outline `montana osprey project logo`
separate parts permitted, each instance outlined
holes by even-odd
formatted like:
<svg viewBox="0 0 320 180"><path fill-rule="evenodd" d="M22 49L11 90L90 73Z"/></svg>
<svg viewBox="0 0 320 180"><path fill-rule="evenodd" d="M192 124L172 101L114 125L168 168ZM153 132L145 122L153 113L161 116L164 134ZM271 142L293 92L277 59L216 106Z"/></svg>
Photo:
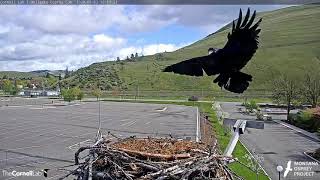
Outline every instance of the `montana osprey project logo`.
<svg viewBox="0 0 320 180"><path fill-rule="evenodd" d="M288 174L289 172L293 170L291 167L291 165L292 161L290 160L287 162L287 166L284 172L284 179Z"/></svg>

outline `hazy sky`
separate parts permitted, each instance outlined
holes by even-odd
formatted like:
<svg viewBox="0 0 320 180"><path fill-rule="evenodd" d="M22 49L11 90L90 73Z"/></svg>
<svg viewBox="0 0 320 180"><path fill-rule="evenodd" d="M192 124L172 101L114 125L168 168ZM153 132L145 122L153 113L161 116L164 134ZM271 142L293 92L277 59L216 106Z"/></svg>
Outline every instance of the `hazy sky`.
<svg viewBox="0 0 320 180"><path fill-rule="evenodd" d="M9 70L28 71L32 70L47 69L51 70L68 68L73 69L89 65L94 62L109 60L113 60L118 56L123 59L132 53L137 53L147 55L153 54L158 52L171 51L196 41L217 30L237 17L240 8L246 9L249 6L214 5L210 6L190 5L179 6L175 5L123 6L117 6L0 6L0 71ZM278 9L284 7L281 5L255 5L250 7L259 11L264 11Z"/></svg>

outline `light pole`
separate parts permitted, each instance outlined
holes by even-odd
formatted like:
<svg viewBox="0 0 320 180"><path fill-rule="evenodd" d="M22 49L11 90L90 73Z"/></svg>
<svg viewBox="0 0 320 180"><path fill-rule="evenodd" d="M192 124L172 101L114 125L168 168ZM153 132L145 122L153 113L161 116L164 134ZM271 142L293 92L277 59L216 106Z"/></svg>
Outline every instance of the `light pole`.
<svg viewBox="0 0 320 180"><path fill-rule="evenodd" d="M281 172L283 171L283 167L280 165L278 165L276 169L278 172L279 176L279 180L280 180Z"/></svg>
<svg viewBox="0 0 320 180"><path fill-rule="evenodd" d="M98 114L98 121L99 125L98 126L98 130L96 136L96 141L98 141L101 137L101 107L100 98L97 100L99 100L98 103L98 109L99 107Z"/></svg>
<svg viewBox="0 0 320 180"><path fill-rule="evenodd" d="M139 82L140 81L137 80L133 81L127 85L135 85L136 87L135 92L136 90L135 95L134 99L136 100L140 93L138 92L140 91L139 86Z"/></svg>

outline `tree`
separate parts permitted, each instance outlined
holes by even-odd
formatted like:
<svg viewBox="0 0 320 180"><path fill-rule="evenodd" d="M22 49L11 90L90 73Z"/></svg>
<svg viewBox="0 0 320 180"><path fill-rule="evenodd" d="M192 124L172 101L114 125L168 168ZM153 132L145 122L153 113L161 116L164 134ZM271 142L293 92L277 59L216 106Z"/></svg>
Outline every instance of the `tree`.
<svg viewBox="0 0 320 180"><path fill-rule="evenodd" d="M129 61L129 57L127 55L126 60Z"/></svg>
<svg viewBox="0 0 320 180"><path fill-rule="evenodd" d="M293 78L294 77L289 77L286 75L281 75L281 76L276 78L273 83L273 98L276 102L281 103L285 103L287 106L287 119L289 122L289 115L291 108L291 106L293 102L298 100L299 98L299 88L298 84L297 79Z"/></svg>
<svg viewBox="0 0 320 180"><path fill-rule="evenodd" d="M50 74L47 72L45 77L48 78L50 78Z"/></svg>
<svg viewBox="0 0 320 180"><path fill-rule="evenodd" d="M71 89L76 98L77 100L77 98L81 92L81 89L77 87Z"/></svg>
<svg viewBox="0 0 320 180"><path fill-rule="evenodd" d="M84 92L82 91L81 90L77 97L77 100L81 100L80 101L84 98Z"/></svg>
<svg viewBox="0 0 320 180"><path fill-rule="evenodd" d="M17 80L18 79L14 78L14 86L11 92L12 95L17 95L19 91L18 87Z"/></svg>
<svg viewBox="0 0 320 180"><path fill-rule="evenodd" d="M134 58L134 54L131 54L131 55L130 59L133 60L134 60L135 56Z"/></svg>
<svg viewBox="0 0 320 180"><path fill-rule="evenodd" d="M97 88L92 91L92 95L96 97L97 98L97 102L98 101L102 94L102 92L100 88Z"/></svg>
<svg viewBox="0 0 320 180"><path fill-rule="evenodd" d="M120 58L118 56L116 61L120 61Z"/></svg>
<svg viewBox="0 0 320 180"><path fill-rule="evenodd" d="M159 53L155 55L155 60L160 61L160 60L164 60L164 57L162 53Z"/></svg>
<svg viewBox="0 0 320 180"><path fill-rule="evenodd" d="M14 88L14 87L11 81L6 79L3 81L3 90L6 94L7 93L11 94Z"/></svg>
<svg viewBox="0 0 320 180"><path fill-rule="evenodd" d="M312 107L316 107L320 98L320 74L316 71L308 71L308 72L305 76L305 78L302 84L301 91L301 93L303 97L306 101L312 105Z"/></svg>
<svg viewBox="0 0 320 180"><path fill-rule="evenodd" d="M138 58L138 53L136 52L135 54L135 58Z"/></svg>
<svg viewBox="0 0 320 180"><path fill-rule="evenodd" d="M72 88L70 89L63 89L62 91L62 95L64 99L64 101L70 102L75 100L76 98L75 90Z"/></svg>
<svg viewBox="0 0 320 180"><path fill-rule="evenodd" d="M76 88L72 88L71 90L74 95L76 99L81 101L83 99L84 95L84 94L79 87L74 87Z"/></svg>
<svg viewBox="0 0 320 180"><path fill-rule="evenodd" d="M46 86L50 88L51 89L55 87L56 87L56 86L58 83L58 81L56 77L50 75L49 78L48 78L45 80L46 84Z"/></svg>
<svg viewBox="0 0 320 180"><path fill-rule="evenodd" d="M1 78L4 79L8 79L8 77L9 76L5 75Z"/></svg>
<svg viewBox="0 0 320 180"><path fill-rule="evenodd" d="M65 71L65 76L64 77L65 79L69 77L70 75L68 68L68 66Z"/></svg>

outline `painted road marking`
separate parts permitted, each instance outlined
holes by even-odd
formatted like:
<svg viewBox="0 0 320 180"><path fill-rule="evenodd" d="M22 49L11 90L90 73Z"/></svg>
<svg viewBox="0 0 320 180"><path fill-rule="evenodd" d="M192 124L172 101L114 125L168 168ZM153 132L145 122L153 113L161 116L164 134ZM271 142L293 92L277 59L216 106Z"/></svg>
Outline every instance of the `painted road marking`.
<svg viewBox="0 0 320 180"><path fill-rule="evenodd" d="M164 107L161 109L156 109L156 111L161 112L165 111L167 108L168 107Z"/></svg>

